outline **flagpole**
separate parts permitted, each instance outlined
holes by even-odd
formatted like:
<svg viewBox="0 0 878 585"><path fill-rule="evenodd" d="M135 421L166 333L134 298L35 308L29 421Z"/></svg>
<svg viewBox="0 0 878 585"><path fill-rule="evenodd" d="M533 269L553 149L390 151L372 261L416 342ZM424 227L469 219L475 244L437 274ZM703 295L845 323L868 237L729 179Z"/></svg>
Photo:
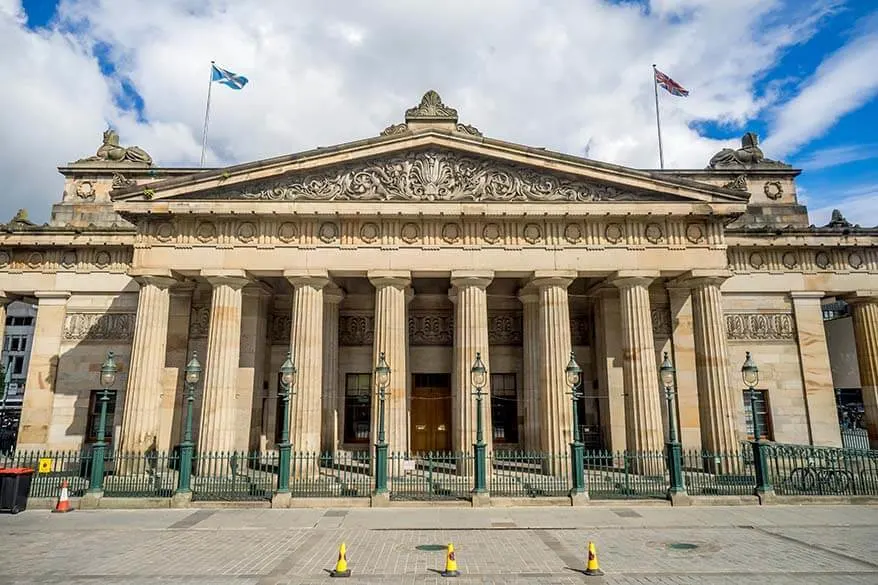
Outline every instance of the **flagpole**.
<svg viewBox="0 0 878 585"><path fill-rule="evenodd" d="M204 164L206 144L206 139L208 130L209 114L210 103L213 78L213 74L214 60L211 61L210 78L208 88L205 116L203 130L202 144L200 165L203 169Z"/></svg>
<svg viewBox="0 0 878 585"><path fill-rule="evenodd" d="M660 167L663 171L664 167L662 140L659 105L658 88L656 70L656 65L652 64L653 72L653 77L655 97L655 105L657 128L660 163Z"/></svg>

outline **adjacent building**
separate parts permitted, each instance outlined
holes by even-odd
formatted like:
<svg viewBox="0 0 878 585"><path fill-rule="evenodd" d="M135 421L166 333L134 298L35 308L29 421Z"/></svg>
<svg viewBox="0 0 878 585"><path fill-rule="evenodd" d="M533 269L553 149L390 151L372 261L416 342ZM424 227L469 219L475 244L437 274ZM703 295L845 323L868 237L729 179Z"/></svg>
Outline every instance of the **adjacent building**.
<svg viewBox="0 0 878 585"><path fill-rule="evenodd" d="M724 149L698 170L637 170L485 137L431 91L376 138L218 169L160 168L138 147L123 147L110 129L96 155L61 167L66 187L49 223L38 227L19 214L0 234L0 287L6 300L31 299L38 305L19 434L19 448L77 449L93 439L99 367L110 350L122 367L110 406L113 445L126 450L170 449L181 440L184 367L195 352L204 369L195 404L199 450L273 449L278 433L278 371L289 351L297 370L290 418L295 450L364 450L376 439L377 403L372 372L382 352L392 369L386 405L386 437L393 451L468 450L475 439L476 415L469 370L478 352L489 369L485 415L490 447L562 452L571 440L574 404L589 448L660 450L669 419L657 372L665 351L675 365L680 435L686 448L731 451L753 431L739 370L750 351L760 370L757 428L762 436L785 443L840 445L832 357L824 327L823 304L843 299L850 307L855 362L871 441L878 444L878 229L853 226L836 213L828 226L812 227L796 194L797 169L766 158L749 132L738 149ZM564 372L571 351L583 370L583 397L572 403Z"/></svg>

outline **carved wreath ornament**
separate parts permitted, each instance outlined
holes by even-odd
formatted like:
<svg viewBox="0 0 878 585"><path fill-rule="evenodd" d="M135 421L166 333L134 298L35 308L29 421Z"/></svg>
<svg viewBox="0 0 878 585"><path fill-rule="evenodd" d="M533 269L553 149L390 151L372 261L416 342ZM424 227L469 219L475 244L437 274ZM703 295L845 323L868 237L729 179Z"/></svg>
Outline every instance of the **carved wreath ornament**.
<svg viewBox="0 0 878 585"><path fill-rule="evenodd" d="M220 197L233 199L240 198L266 200L399 200L422 201L589 201L645 199L650 195L618 190L611 186L590 183L514 165L504 165L492 160L463 156L453 152L430 150L403 154L364 166L349 166L323 171L302 177L286 177L248 185L246 190L232 189L222 192Z"/></svg>

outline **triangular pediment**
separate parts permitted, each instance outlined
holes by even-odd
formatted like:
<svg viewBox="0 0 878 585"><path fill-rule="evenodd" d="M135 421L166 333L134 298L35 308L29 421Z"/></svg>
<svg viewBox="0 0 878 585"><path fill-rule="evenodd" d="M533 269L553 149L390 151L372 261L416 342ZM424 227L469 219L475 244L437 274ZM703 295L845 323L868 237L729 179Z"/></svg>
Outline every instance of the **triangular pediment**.
<svg viewBox="0 0 878 585"><path fill-rule="evenodd" d="M452 130L428 128L420 131L384 135L375 139L189 175L113 192L114 199L125 207L124 202L156 202L160 200L245 202L252 205L264 202L360 202L540 203L643 202L746 204L747 195L703 183L608 164L470 135Z"/></svg>

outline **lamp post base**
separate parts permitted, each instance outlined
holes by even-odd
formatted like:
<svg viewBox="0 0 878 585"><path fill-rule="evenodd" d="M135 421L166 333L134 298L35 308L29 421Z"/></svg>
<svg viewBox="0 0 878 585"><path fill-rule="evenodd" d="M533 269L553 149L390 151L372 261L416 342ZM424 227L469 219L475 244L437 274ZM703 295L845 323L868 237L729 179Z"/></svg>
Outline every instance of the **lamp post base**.
<svg viewBox="0 0 878 585"><path fill-rule="evenodd" d="M473 445L475 452L475 470L473 494L487 494L486 475L486 445L483 443L477 443Z"/></svg>
<svg viewBox="0 0 878 585"><path fill-rule="evenodd" d="M572 484L570 494L572 498L574 494L587 494L584 473L584 444L578 441L575 441L569 444L570 448L571 464L571 482Z"/></svg>
<svg viewBox="0 0 878 585"><path fill-rule="evenodd" d="M673 502L675 498L680 498L687 495L682 470L682 448L680 443L676 441L670 441L666 443L666 450L667 466L669 474L669 480L668 499Z"/></svg>
<svg viewBox="0 0 878 585"><path fill-rule="evenodd" d="M386 442L380 442L375 444L375 495L384 494L388 492L387 482L388 452L388 446Z"/></svg>

